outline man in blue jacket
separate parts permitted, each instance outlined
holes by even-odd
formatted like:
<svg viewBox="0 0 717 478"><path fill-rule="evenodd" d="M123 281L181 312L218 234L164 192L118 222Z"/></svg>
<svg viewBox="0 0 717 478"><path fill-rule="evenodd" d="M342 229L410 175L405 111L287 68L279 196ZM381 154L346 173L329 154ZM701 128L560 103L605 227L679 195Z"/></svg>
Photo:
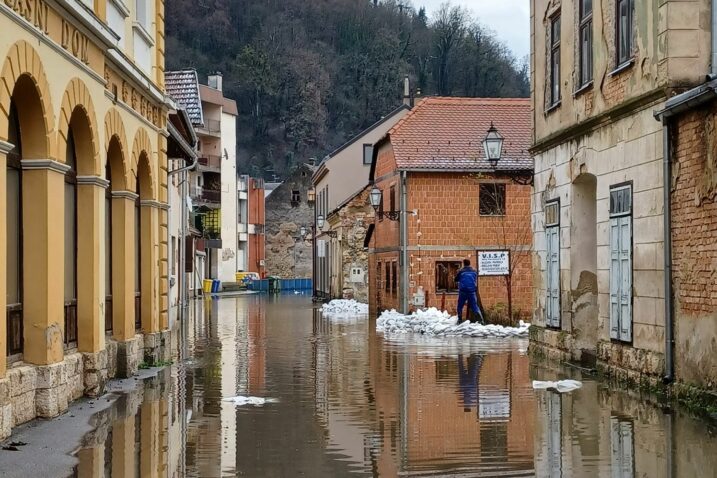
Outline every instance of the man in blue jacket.
<svg viewBox="0 0 717 478"><path fill-rule="evenodd" d="M485 323L482 313L478 307L477 298L477 271L471 267L470 260L466 259L463 262L463 268L459 270L455 278L455 283L457 284L459 291L457 316L459 324L462 320L462 313L464 306L467 302L470 309L473 313L480 317L480 322Z"/></svg>

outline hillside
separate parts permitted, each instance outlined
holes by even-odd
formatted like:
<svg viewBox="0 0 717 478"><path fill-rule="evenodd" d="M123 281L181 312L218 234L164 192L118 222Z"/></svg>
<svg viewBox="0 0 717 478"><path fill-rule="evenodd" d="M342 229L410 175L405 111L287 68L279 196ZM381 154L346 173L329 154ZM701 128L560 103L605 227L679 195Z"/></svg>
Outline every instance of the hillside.
<svg viewBox="0 0 717 478"><path fill-rule="evenodd" d="M240 168L244 172L269 178L274 174L281 176L297 164L311 157L320 158L400 103L403 76L408 75L422 94L454 96L528 96L529 90L526 65L519 63L491 33L459 8L447 6L429 19L422 8L416 9L407 2L366 0L166 0L167 69L196 68L203 79L208 72L223 72L226 95L237 100L240 111L238 126L238 149Z"/></svg>

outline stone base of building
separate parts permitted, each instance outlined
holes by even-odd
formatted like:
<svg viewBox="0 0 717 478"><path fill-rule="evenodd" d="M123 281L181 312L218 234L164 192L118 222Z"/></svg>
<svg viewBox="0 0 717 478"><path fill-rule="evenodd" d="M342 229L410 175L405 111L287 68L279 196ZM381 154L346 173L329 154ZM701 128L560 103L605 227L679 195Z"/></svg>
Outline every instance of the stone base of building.
<svg viewBox="0 0 717 478"><path fill-rule="evenodd" d="M529 330L530 343L529 346L529 354L542 357L546 359L557 362L568 362L573 359L571 350L573 341L571 335L563 331L532 325Z"/></svg>
<svg viewBox="0 0 717 478"><path fill-rule="evenodd" d="M171 358L171 335L170 330L144 336L138 335L128 341L118 342L108 338L104 349L95 353L73 353L66 355L61 362L42 366L20 363L13 365L7 370L6 377L0 380L0 441L10 436L13 427L37 418L53 418L65 412L71 402L84 396L97 397L103 394L108 380L112 378L127 378L136 374L142 361L153 364L170 362Z"/></svg>
<svg viewBox="0 0 717 478"><path fill-rule="evenodd" d="M597 368L599 373L621 382L628 382L643 386L655 387L662 385L662 378L665 369L664 354L644 349L635 348L627 344L608 341L598 341L597 354Z"/></svg>

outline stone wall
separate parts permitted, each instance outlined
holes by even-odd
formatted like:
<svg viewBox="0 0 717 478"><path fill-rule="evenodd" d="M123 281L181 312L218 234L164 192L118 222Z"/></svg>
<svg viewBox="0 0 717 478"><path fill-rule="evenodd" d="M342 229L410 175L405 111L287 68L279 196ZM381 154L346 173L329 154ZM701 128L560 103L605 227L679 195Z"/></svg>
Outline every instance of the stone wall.
<svg viewBox="0 0 717 478"><path fill-rule="evenodd" d="M298 167L295 172L278 187L266 198L265 210L266 252L266 275L284 278L292 278L296 277L307 278L312 277L312 269L313 261L311 239L311 226L314 222L314 203L308 201L308 194L312 186L311 180L314 168L305 164ZM306 227L308 233L303 241L300 237L300 227ZM294 191L298 191L298 201L292 201L292 195Z"/></svg>
<svg viewBox="0 0 717 478"><path fill-rule="evenodd" d="M353 197L350 201L329 217L329 222L336 225L335 230L339 231L341 244L341 258L342 270L340 274L342 283L341 293L344 298L352 298L360 302L367 303L369 298L368 279L368 269L369 265L368 250L363 246L369 224L373 222L375 213L369 202L369 187ZM360 277L352 273L357 269L361 271Z"/></svg>

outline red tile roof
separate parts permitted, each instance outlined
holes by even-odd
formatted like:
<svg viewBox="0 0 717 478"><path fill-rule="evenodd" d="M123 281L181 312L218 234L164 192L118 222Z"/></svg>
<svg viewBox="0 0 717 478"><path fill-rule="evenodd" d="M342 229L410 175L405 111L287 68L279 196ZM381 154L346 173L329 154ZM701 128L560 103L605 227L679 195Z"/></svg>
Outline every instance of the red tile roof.
<svg viewBox="0 0 717 478"><path fill-rule="evenodd" d="M533 168L533 161L528 149L531 143L531 123L530 100L526 98L476 98L428 97L419 101L410 113L403 118L389 131L388 136L393 147L398 169L407 169L487 171L501 170L506 171L529 170ZM496 169L486 160L482 143L492 122L504 139L502 156Z"/></svg>

